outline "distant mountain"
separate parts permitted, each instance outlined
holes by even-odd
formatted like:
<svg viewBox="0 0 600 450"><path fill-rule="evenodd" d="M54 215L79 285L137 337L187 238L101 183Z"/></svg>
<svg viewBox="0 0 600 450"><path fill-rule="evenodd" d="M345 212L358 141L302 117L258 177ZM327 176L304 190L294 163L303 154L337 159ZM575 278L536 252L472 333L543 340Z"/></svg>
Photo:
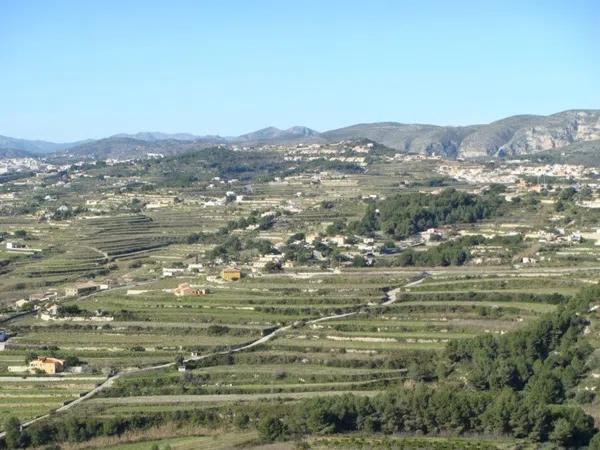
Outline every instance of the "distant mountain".
<svg viewBox="0 0 600 450"><path fill-rule="evenodd" d="M98 159L127 159L141 157L149 153L157 153L168 155L219 145L231 145L235 144L250 145L285 142L304 139L319 135L319 133L306 127L294 127L284 130L271 127L237 137L203 136L182 133L178 134L169 134L157 132L144 132L133 134L119 134L103 139L83 143L67 149L61 153L79 157L92 157Z"/></svg>
<svg viewBox="0 0 600 450"><path fill-rule="evenodd" d="M97 159L130 159L142 157L149 153L159 153L165 155L169 155L208 147L216 144L210 141L185 141L172 139L154 140L150 141L130 138L131 137L112 137L89 142L70 148L63 153L69 155L80 157L91 157Z"/></svg>
<svg viewBox="0 0 600 450"><path fill-rule="evenodd" d="M80 144L87 141L83 141L68 143L56 143L39 140L28 140L3 136L0 136L0 149L9 150L23 150L31 153L40 154L50 153L63 150Z"/></svg>
<svg viewBox="0 0 600 450"><path fill-rule="evenodd" d="M173 134L158 132L141 132L133 134L127 134L123 133L112 136L109 138L129 138L151 142L165 140L192 141L200 141L218 143L257 142L276 140L283 141L292 139L305 138L320 135L317 131L301 126L295 126L286 130L282 130L275 127L269 127L249 133L238 136L230 137L223 137L216 135L206 135L202 136L185 133L173 133Z"/></svg>
<svg viewBox="0 0 600 450"><path fill-rule="evenodd" d="M425 154L437 154L449 157L473 158L491 156L511 156L534 153L550 149L562 147L578 142L600 139L600 110L579 110L563 112L548 116L521 115L509 117L486 125L477 125L456 127L388 122L355 125L322 133L321 136L329 141L362 137L367 138L402 152L411 152Z"/></svg>
<svg viewBox="0 0 600 450"><path fill-rule="evenodd" d="M441 126L425 124L406 124L394 122L384 122L359 124L320 133L307 127L297 126L285 130L269 127L236 137L200 136L186 133L170 134L158 132L145 132L134 134L120 134L101 140L59 144L43 141L30 141L0 136L0 149L26 150L34 153L65 152L80 156L134 158L149 153L173 154L195 148L203 148L213 145L241 145L245 146L307 142L316 143L344 140L367 139L398 151L423 154L435 154L452 158L476 158L502 156L513 157L562 148L572 151L572 144L600 140L600 110L570 110L547 116L525 115L512 116L488 124L464 126Z"/></svg>
<svg viewBox="0 0 600 450"><path fill-rule="evenodd" d="M33 153L25 150L17 149L0 148L0 158L19 158L32 157L37 156Z"/></svg>
<svg viewBox="0 0 600 450"><path fill-rule="evenodd" d="M229 142L252 142L275 141L283 141L315 137L320 135L320 133L307 127L299 126L295 126L285 130L282 130L275 127L268 127L250 133L244 134L236 138L229 138Z"/></svg>
<svg viewBox="0 0 600 450"><path fill-rule="evenodd" d="M329 141L335 141L360 138L366 138L401 152L405 152L425 154L438 154L453 157L457 156L459 146L465 137L477 130L479 126L455 127L448 127L418 124L405 124L393 122L379 122L381 123L360 124L325 132L320 135Z"/></svg>
<svg viewBox="0 0 600 450"><path fill-rule="evenodd" d="M539 162L552 163L558 163L579 164L589 166L600 167L600 140L578 142L564 147L538 152L534 154L523 154L518 157L522 159L528 159Z"/></svg>
<svg viewBox="0 0 600 450"><path fill-rule="evenodd" d="M173 140L186 141L206 140L226 142L226 139L219 136L198 136L187 133L177 133L147 132L140 132L133 134L120 133L110 137L113 138L130 138L138 140L147 141Z"/></svg>
<svg viewBox="0 0 600 450"><path fill-rule="evenodd" d="M600 110L570 110L548 116L538 116L526 115L509 117L478 128L475 132L465 137L459 148L459 155L468 158L494 155L505 156L510 156L535 153L541 151L564 147L579 142L591 141L600 139Z"/></svg>

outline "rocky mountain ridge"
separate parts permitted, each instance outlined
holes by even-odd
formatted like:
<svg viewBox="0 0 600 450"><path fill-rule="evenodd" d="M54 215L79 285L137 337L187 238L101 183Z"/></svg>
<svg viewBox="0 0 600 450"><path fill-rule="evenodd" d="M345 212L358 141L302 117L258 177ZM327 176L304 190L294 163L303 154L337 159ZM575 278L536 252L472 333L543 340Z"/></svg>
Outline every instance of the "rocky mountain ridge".
<svg viewBox="0 0 600 450"><path fill-rule="evenodd" d="M519 115L506 118L488 124L464 126L443 126L424 124L407 124L395 122L364 123L323 132L319 132L303 126L298 126L283 130L273 127L269 127L235 137L224 137L211 135L201 136L185 133L171 134L156 132L144 132L133 134L120 134L103 139L72 143L59 144L43 141L31 141L0 136L0 149L24 150L35 153L64 152L75 155L105 158L114 155L134 157L150 152L157 152L170 154L215 145L258 146L268 144L325 143L343 140L368 139L401 152L435 155L453 158L505 157L527 155L570 146L574 144L600 140L600 110L570 110L547 116L531 115Z"/></svg>

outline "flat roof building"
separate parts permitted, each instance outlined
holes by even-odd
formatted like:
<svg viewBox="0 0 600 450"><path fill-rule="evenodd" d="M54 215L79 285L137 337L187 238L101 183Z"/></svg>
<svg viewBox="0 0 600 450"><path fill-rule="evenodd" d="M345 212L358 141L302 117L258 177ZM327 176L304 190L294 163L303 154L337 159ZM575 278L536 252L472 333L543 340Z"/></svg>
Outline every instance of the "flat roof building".
<svg viewBox="0 0 600 450"><path fill-rule="evenodd" d="M241 271L239 268L229 267L231 268L226 268L222 270L221 276L224 280L231 281L236 281L241 279Z"/></svg>

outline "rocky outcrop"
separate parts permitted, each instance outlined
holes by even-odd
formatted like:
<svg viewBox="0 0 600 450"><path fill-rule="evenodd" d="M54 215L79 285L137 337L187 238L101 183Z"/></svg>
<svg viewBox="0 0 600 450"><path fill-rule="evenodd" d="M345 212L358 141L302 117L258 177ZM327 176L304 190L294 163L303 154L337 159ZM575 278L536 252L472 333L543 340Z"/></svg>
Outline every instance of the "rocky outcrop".
<svg viewBox="0 0 600 450"><path fill-rule="evenodd" d="M528 154L567 146L577 142L600 140L600 111L583 111L567 111L549 116L515 116L484 126L476 132L466 137L461 144L458 151L459 156L467 158L496 155L505 156Z"/></svg>

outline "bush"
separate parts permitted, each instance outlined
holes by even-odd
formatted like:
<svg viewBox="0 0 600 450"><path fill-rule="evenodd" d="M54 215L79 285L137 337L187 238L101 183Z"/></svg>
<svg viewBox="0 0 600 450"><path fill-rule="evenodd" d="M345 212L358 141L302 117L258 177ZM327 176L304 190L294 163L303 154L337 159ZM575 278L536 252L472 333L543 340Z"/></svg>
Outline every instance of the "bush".
<svg viewBox="0 0 600 450"><path fill-rule="evenodd" d="M575 401L579 404L588 404L593 402L596 396L596 395L593 391L583 390L579 390L575 395Z"/></svg>
<svg viewBox="0 0 600 450"><path fill-rule="evenodd" d="M273 415L268 415L260 420L257 425L257 431L259 432L259 436L264 440L270 442L279 440L283 440L288 437L288 427L280 418Z"/></svg>
<svg viewBox="0 0 600 450"><path fill-rule="evenodd" d="M20 447L23 443L20 429L21 426L19 421L16 417L12 416L6 419L4 423L5 439L4 437L5 444L9 449L16 448Z"/></svg>
<svg viewBox="0 0 600 450"><path fill-rule="evenodd" d="M207 329L207 334L211 335L212 336L220 336L225 335L229 333L230 329L228 326L225 326L213 324L214 325L210 325Z"/></svg>

